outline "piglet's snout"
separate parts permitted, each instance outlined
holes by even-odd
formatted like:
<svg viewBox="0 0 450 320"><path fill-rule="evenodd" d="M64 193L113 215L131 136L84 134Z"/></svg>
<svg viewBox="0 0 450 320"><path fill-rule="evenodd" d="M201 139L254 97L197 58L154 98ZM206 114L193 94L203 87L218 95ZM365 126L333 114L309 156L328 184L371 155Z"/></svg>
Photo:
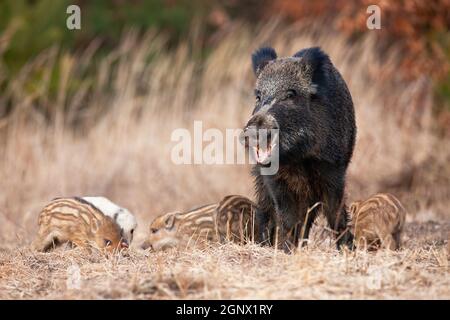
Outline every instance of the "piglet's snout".
<svg viewBox="0 0 450 320"><path fill-rule="evenodd" d="M129 248L129 245L127 241L126 240L122 240L120 244L120 248L122 249L126 249Z"/></svg>

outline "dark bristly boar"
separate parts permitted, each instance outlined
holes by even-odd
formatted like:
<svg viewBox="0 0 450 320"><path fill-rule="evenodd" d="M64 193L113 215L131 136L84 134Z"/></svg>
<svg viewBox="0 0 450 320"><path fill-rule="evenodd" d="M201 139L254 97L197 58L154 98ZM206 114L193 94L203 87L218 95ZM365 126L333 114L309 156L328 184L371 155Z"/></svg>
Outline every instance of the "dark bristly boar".
<svg viewBox="0 0 450 320"><path fill-rule="evenodd" d="M353 102L345 82L328 57L319 47L301 50L291 57L279 58L273 48L261 48L252 55L253 68L257 77L255 89L256 105L244 131L278 129L277 140L272 142L268 134L267 148L262 149L259 143L253 143L253 149L257 163L253 169L258 209L256 215L259 233L259 241L277 245L287 251L292 250L292 246L287 239L294 229L303 231L294 238L307 240L312 223L320 210L324 213L331 228L336 231L338 248L344 244L352 246L353 238L347 227L347 213L345 209L344 194L346 171L353 153L356 131ZM278 152L279 169L274 175L263 175L261 169L265 167L274 152ZM315 210L307 211L317 203L321 203Z"/></svg>

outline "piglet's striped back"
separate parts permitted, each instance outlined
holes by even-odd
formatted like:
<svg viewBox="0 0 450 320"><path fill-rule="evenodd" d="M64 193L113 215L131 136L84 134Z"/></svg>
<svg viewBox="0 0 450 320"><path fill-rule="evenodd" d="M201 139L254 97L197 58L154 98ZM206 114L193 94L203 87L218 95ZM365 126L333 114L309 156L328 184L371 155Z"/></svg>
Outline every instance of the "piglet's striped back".
<svg viewBox="0 0 450 320"><path fill-rule="evenodd" d="M356 201L350 205L350 212L352 217L352 221L350 225L353 230L358 245L363 240L371 247L375 247L379 245L393 249L397 249L400 245L401 233L405 222L406 210L398 199L391 194L384 193L380 193L374 195L367 199L362 201Z"/></svg>
<svg viewBox="0 0 450 320"><path fill-rule="evenodd" d="M110 247L118 248L121 243L121 234L119 226L109 217L106 216L94 206L80 198L73 197L71 198L56 198L43 208L38 218L39 232L34 244L36 249L40 251L45 251L52 245L57 243L70 242L75 245L85 247L94 244L99 248Z"/></svg>
<svg viewBox="0 0 450 320"><path fill-rule="evenodd" d="M215 212L217 208L217 204L210 204L195 208L183 213L178 213L176 216L178 227L178 232L188 235L204 235L209 240L215 240L214 230L215 222Z"/></svg>
<svg viewBox="0 0 450 320"><path fill-rule="evenodd" d="M238 195L230 195L223 198L218 204L216 216L216 231L221 242L225 240L243 244L244 243L254 240L254 236L256 233L255 216L256 204L246 197Z"/></svg>

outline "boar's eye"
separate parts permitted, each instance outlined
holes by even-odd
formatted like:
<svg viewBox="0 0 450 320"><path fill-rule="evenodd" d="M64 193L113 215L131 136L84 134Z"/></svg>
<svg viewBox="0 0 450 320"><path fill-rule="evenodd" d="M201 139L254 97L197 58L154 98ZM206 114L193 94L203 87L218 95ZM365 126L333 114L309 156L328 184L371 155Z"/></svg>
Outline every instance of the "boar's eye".
<svg viewBox="0 0 450 320"><path fill-rule="evenodd" d="M106 247L107 247L111 246L112 242L111 240L105 239L104 238L104 243Z"/></svg>
<svg viewBox="0 0 450 320"><path fill-rule="evenodd" d="M155 228L151 228L151 232L154 233L155 233L159 230Z"/></svg>
<svg viewBox="0 0 450 320"><path fill-rule="evenodd" d="M297 96L297 92L293 89L289 89L289 91L288 89L285 96L285 100L290 99L291 99Z"/></svg>
<svg viewBox="0 0 450 320"><path fill-rule="evenodd" d="M255 90L255 97L256 103L262 102L261 101L261 94L259 90Z"/></svg>

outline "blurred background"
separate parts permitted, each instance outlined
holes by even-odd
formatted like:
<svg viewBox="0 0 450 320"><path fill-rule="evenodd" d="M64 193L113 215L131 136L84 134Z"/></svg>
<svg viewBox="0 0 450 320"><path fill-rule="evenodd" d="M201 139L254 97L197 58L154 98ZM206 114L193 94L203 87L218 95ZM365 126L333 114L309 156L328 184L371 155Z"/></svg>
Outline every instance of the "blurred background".
<svg viewBox="0 0 450 320"><path fill-rule="evenodd" d="M104 195L135 212L139 219L141 236L152 217L165 211L184 210L196 205L215 201L227 194L254 195L248 166L173 165L170 160L172 129L191 128L194 120L202 120L204 128L242 128L252 111L254 78L250 64L250 54L261 45L272 45L281 56L290 55L305 47L320 46L327 52L347 82L355 103L358 131L356 150L349 170L347 192L348 202L382 191L397 194L411 213L410 219L449 219L450 191L450 0L389 1L343 0L327 1L269 0L164 0L102 1L2 0L0 6L0 239L29 243L31 230L36 229L36 215L46 202L57 196L84 195ZM381 30L369 30L366 25L367 7L375 3L381 8ZM68 30L66 7L76 3L81 9L81 30Z"/></svg>

